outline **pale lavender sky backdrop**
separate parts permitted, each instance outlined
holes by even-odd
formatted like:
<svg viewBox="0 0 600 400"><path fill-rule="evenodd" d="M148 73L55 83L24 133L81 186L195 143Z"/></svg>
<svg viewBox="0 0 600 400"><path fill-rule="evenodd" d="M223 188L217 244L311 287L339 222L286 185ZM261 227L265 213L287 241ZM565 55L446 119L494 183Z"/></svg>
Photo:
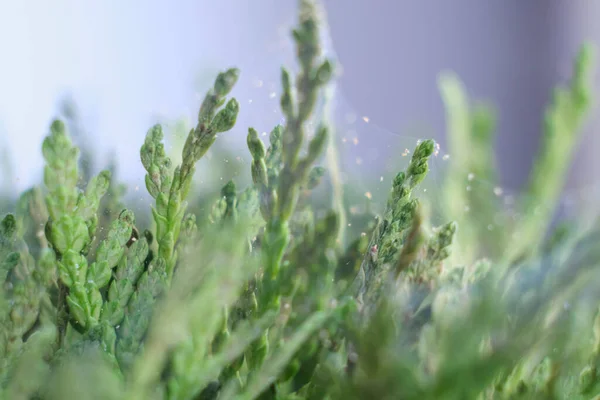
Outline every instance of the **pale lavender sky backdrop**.
<svg viewBox="0 0 600 400"><path fill-rule="evenodd" d="M234 65L242 69L242 77L234 93L242 104L239 125L227 140L242 142L248 124L265 131L280 120L277 107L279 65L294 60L288 30L295 20L296 0L132 0L78 1L78 0L0 1L0 47L3 55L0 70L0 145L9 144L21 189L38 179L42 163L40 145L62 95L70 91L82 109L85 128L91 132L95 147L104 152L116 150L125 180L141 178L138 150L148 127L161 115L170 118L188 117L192 120L199 102L198 91L204 91L217 71ZM339 84L342 112L358 116L353 132L361 141L354 151L364 151L363 144L382 148L379 155L371 149L366 165L380 158L399 157L385 152L388 145L411 144L416 136L433 136L443 141L443 110L436 86L436 74L445 69L455 69L473 95L494 101L500 112L498 150L504 173L503 183L512 188L522 183L539 133L542 108L549 99L551 85L568 77L572 58L583 39L599 42L600 28L595 28L600 12L600 3L582 0L500 0L408 1L386 0L325 0L334 48L345 70ZM598 120L593 118L576 169L596 171L597 135L593 135ZM570 183L572 187L596 183L593 172ZM369 116L370 124L362 123L361 116Z"/></svg>

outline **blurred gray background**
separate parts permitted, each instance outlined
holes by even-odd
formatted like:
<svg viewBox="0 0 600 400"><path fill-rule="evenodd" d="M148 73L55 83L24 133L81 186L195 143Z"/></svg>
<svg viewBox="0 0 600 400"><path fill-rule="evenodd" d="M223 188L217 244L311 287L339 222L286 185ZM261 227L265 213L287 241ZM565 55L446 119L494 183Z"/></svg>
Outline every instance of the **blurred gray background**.
<svg viewBox="0 0 600 400"><path fill-rule="evenodd" d="M58 102L68 94L76 101L93 147L104 153L116 152L124 180L140 182L143 172L138 161L138 149L149 126L157 120L193 119L201 96L219 70L234 65L242 69L242 77L234 93L243 105L237 129L223 138L228 144L243 146L246 127L251 125L264 132L281 120L278 110L279 65L294 62L289 30L296 18L296 0L108 0L104 1L56 0L0 1L0 46L3 56L0 65L0 146L6 146L15 167L13 179L21 189L40 178L41 156L40 145L52 118L58 113ZM441 70L456 70L473 97L489 100L499 108L497 149L504 187L515 190L523 183L538 143L543 108L549 100L552 86L569 78L572 60L583 40L600 41L600 2L589 0L436 0L405 1L393 0L325 0L332 45L327 45L326 52L337 57L344 69L338 85L337 117L345 122L339 126L339 136L346 138L347 151L361 168L378 168L383 161L401 157L398 149L414 146L414 139L433 136L444 145L444 114L435 79ZM597 184L598 118L591 118L568 186L573 189Z"/></svg>

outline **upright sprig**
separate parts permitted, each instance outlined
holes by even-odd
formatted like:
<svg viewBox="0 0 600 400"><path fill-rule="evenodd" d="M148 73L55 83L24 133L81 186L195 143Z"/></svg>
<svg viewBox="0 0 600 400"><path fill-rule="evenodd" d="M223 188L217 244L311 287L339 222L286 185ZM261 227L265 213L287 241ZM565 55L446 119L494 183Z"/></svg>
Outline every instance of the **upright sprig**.
<svg viewBox="0 0 600 400"><path fill-rule="evenodd" d="M389 195L385 212L372 235L369 245L369 250L363 261L358 274L351 288L353 292L361 298L369 292L368 297L379 291L380 285L385 281L393 263L398 262L398 258L413 222L418 204L418 200L412 197L413 191L418 184L424 179L428 171L428 161L434 150L434 140L426 140L419 143L416 147L406 171L398 173L394 179L390 195Z"/></svg>
<svg viewBox="0 0 600 400"><path fill-rule="evenodd" d="M295 209L301 187L305 185L312 166L321 155L327 142L328 128L325 124L319 124L304 156L300 155L305 140L308 123L312 116L318 96L322 88L332 79L334 72L333 64L328 60L320 60L321 50L319 31L319 15L316 4L310 0L300 0L300 24L293 32L300 69L294 83L288 70L283 68L281 73L282 93L280 101L281 108L286 120L283 128L276 128L271 135L272 151L267 155L264 145L253 128L248 131L248 146L253 158L252 169L253 182L259 192L261 212L266 223L261 243L264 271L260 284L257 306L260 315L270 310L279 311L281 294L278 288L281 278L280 271L283 258L290 241L289 221ZM268 353L268 333L253 344L247 359L251 368L257 368L263 363ZM281 167L276 167L279 162L276 150L281 136Z"/></svg>
<svg viewBox="0 0 600 400"><path fill-rule="evenodd" d="M481 102L471 104L465 87L456 75L448 72L439 75L438 84L446 111L447 135L451 159L444 185L442 208L449 217L457 221L462 228L456 244L462 263L471 263L484 254L492 257L503 251L503 225L490 232L487 225L496 224L499 209L498 198L489 182L497 182L494 148L494 132L496 125L496 116L492 107Z"/></svg>
<svg viewBox="0 0 600 400"><path fill-rule="evenodd" d="M69 308L69 314L80 329L88 330L98 323L103 300L100 289L108 283L113 265L103 263L95 263L89 269L86 256L91 242L94 240L98 219L97 212L100 200L109 188L110 172L103 171L89 181L85 193L78 188L79 173L77 167L79 152L68 137L64 124L57 120L51 126L51 133L44 141L42 150L46 163L44 174L44 182L48 191L46 199L49 215L49 220L46 226L46 235L57 256L58 275L63 288L64 299Z"/></svg>
<svg viewBox="0 0 600 400"><path fill-rule="evenodd" d="M531 173L524 197L525 201L521 206L523 215L517 226L512 240L507 245L507 258L511 260L526 255L532 255L537 251L542 243L556 207L573 154L581 136L581 129L592 103L592 95L595 61L594 49L590 43L583 45L576 58L572 77L569 87L558 87L554 90L553 98L544 115L544 129L541 147Z"/></svg>
<svg viewBox="0 0 600 400"><path fill-rule="evenodd" d="M44 182L48 192L46 199L49 215L52 220L57 220L62 216L69 213L75 208L79 193L77 189L78 175L78 170L77 166L79 151L72 143L66 133L65 124L58 120L55 120L50 127L50 134L44 141L42 149L46 165L44 169Z"/></svg>
<svg viewBox="0 0 600 400"><path fill-rule="evenodd" d="M295 208L300 188L305 184L312 166L322 153L327 141L328 127L322 124L318 126L314 135L308 145L308 150L305 156L299 157L306 134L306 126L312 115L320 89L329 82L333 76L333 64L328 60L320 61L319 23L316 5L312 1L304 0L301 4L299 27L293 31L300 71L293 86L291 75L284 67L281 78L283 92L280 103L286 122L281 133L281 168L277 176L277 184L274 188L270 181L276 173L269 173L265 159L265 149L255 130L251 129L248 136L248 145L253 157L253 180L261 192L261 210L267 222L263 245L263 252L265 260L264 287L264 295L261 303L261 307L277 309L279 304L279 298L273 286L277 280L283 255L290 239L288 222ZM272 142L278 143L279 130L274 130ZM274 157L269 157L272 162Z"/></svg>
<svg viewBox="0 0 600 400"><path fill-rule="evenodd" d="M167 278L170 282L177 259L176 244L178 240L182 222L187 205L186 199L189 192L196 164L209 149L216 139L218 133L228 131L234 126L239 109L239 103L234 99L230 99L224 107L226 97L232 89L238 78L240 72L236 69L230 69L219 74L213 86L206 95L199 111L197 127L190 131L184 146L182 154L182 164L171 171L172 164L165 152L161 125L156 125L150 129L140 152L142 163L147 172L145 180L147 189L156 202L152 210L154 221L156 225L156 239L158 246L158 254L166 263Z"/></svg>
<svg viewBox="0 0 600 400"><path fill-rule="evenodd" d="M156 228L154 236L159 249L152 260L146 260L150 236L135 243L129 251L131 258L117 270L117 277L109 291L109 305L106 311L112 325L122 320L116 345L116 354L122 369L128 370L142 346L142 341L147 332L157 297L170 285L178 256L178 241L181 229L192 235L195 228L194 216L184 214L187 207L186 199L190 189L196 162L207 152L216 139L217 134L231 129L236 121L239 105L235 99L229 100L225 106L226 97L236 83L239 73L238 69L231 69L219 74L213 87L208 92L200 108L197 127L191 130L186 140L182 153L182 164L173 170L171 160L167 157L163 142L163 133L160 124L150 128L140 152L142 163L147 172L145 179L147 189L156 202L152 212ZM123 304L128 304L123 313L119 310Z"/></svg>

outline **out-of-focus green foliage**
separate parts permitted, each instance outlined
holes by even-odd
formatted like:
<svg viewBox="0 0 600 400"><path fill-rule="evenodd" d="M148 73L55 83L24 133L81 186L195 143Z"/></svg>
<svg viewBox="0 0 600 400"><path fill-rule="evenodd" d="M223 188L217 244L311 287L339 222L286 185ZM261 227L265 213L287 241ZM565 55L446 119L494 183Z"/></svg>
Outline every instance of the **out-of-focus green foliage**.
<svg viewBox="0 0 600 400"><path fill-rule="evenodd" d="M66 128L75 122L54 121L42 149L45 160L44 185L25 192L0 224L0 399L406 399L600 399L600 277L600 224L593 220L547 233L578 130L590 105L591 49L585 46L577 59L570 87L559 90L547 112L544 141L528 187L519 206L524 217L490 232L488 220L508 220L494 192L476 182L495 180L492 152L493 115L489 107L471 107L458 78L446 73L439 81L447 108L449 137L454 161L450 166L440 207L448 222L431 227L427 198L417 188L427 176L431 156L438 150L432 139L418 142L405 169L394 177L384 211L378 215L372 206L345 214L343 197L333 199L334 211L315 206L315 190L328 171L322 166L331 128L314 107L335 75L335 65L321 56L319 34L321 13L313 0L300 0L299 23L293 32L299 67L295 76L283 68L280 105L286 122L273 128L265 144L253 128L248 129L251 186L243 188L233 180L209 194L192 191L194 173L209 175L216 171L203 167L195 170L216 140L234 126L240 104L226 99L240 75L235 68L220 73L200 106L197 124L185 137L176 166L165 150L162 126L151 127L140 150L146 187L153 200L149 227L124 206L124 187L114 183L109 169L96 175L86 166L93 155L84 151L84 163Z"/></svg>

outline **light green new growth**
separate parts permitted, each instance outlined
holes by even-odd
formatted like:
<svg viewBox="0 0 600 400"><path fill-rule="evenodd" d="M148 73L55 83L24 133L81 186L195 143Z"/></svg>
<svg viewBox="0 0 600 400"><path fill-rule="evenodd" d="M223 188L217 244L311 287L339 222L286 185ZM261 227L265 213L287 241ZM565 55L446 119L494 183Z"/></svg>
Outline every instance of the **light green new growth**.
<svg viewBox="0 0 600 400"><path fill-rule="evenodd" d="M497 179L494 173L493 131L495 124L495 117L489 106L477 105L471 109L465 91L457 77L448 73L441 75L439 81L440 90L446 107L449 151L453 160L450 165L444 194L447 213L463 227L458 238L458 253L464 262L471 263L483 254L496 257L503 255L507 263L519 258L534 256L539 249L554 213L575 148L579 141L580 131L591 104L591 90L593 75L594 52L590 44L585 44L575 60L573 75L569 86L555 88L553 99L544 116L544 129L541 147L530 175L528 184L516 211L520 217L513 225L501 209L498 197L493 185ZM501 222L494 231L486 230L487 224L494 226L499 218Z"/></svg>
<svg viewBox="0 0 600 400"><path fill-rule="evenodd" d="M496 164L494 150L494 131L497 117L490 106L479 103L471 106L464 87L456 75L447 72L439 76L438 84L446 110L448 146L448 151L451 157L445 182L443 209L462 227L457 239L456 247L460 256L460 262L472 262L483 254L477 254L476 250L489 255L495 251L499 233L503 232L501 228L491 232L487 227L495 222L494 213L498 208L498 199L489 183L497 180L495 172Z"/></svg>
<svg viewBox="0 0 600 400"><path fill-rule="evenodd" d="M261 212L266 222L265 231L261 244L264 269L259 288L258 301L259 312L263 314L269 310L276 310L280 309L279 276L284 254L290 242L290 234L289 221L295 209L301 187L305 185L313 164L321 155L326 145L328 128L324 125L318 125L314 135L309 142L306 155L300 158L300 154L306 134L306 126L313 113L318 94L333 76L333 66L329 60L319 61L320 50L318 23L318 12L316 6L311 0L300 1L300 16L299 27L293 31L300 71L294 83L287 69L282 69L281 80L283 90L280 101L281 109L286 119L285 125L282 129L278 127L271 133L271 149L268 155L269 167L264 159L267 155L264 146L258 137L256 130L250 128L248 136L248 147L253 157L252 170L253 181L259 192ZM255 344L248 357L251 368L258 368L264 361L269 351L267 333ZM281 168L278 161L279 135L281 139Z"/></svg>
<svg viewBox="0 0 600 400"><path fill-rule="evenodd" d="M142 340L148 328L155 300L169 284L172 279L178 256L177 244L182 226L188 230L193 231L192 222L189 217L184 218L187 205L186 199L191 184L196 162L205 154L216 139L217 134L231 129L235 122L239 108L237 101L233 98L222 108L226 96L230 92L237 80L239 72L234 68L219 74L213 88L209 90L200 108L197 127L189 133L182 152L182 164L173 170L170 159L166 155L162 141L163 137L161 126L156 125L149 131L140 152L142 163L147 172L146 178L146 186L149 192L156 200L156 205L152 210L156 231L154 236L158 246L156 259L152 260L137 282L137 289L131 296L127 307L124 311L125 316L120 331L122 336L116 344L117 355L122 365L130 366L141 346ZM139 274L142 259L138 258L137 265L131 265L133 278ZM124 298L128 296L129 289L125 288Z"/></svg>
<svg viewBox="0 0 600 400"><path fill-rule="evenodd" d="M200 108L198 119L198 125L189 133L182 152L182 164L172 171L171 160L167 157L164 149L162 128L157 124L149 131L140 152L142 163L147 172L146 178L146 186L148 191L156 200L156 205L152 210L153 215L156 226L156 239L158 246L158 256L162 258L166 264L167 279L171 280L177 259L176 244L179 238L181 224L187 205L186 198L188 194L196 164L209 149L216 139L218 133L230 130L235 123L239 109L239 105L236 100L231 98L223 108L227 96L237 81L239 73L237 69L230 69L218 75L213 87L207 94Z"/></svg>
<svg viewBox="0 0 600 400"><path fill-rule="evenodd" d="M62 122L56 121L51 125L51 133L44 141L43 152L46 162L44 182L49 191L46 200L49 213L49 219L46 229L46 235L57 255L58 275L63 286L62 290L67 292L64 300L75 323L85 330L89 330L98 323L102 304L100 290L107 284L110 277L110 269L115 265L101 264L93 264L89 270L86 255L90 244L94 239L98 219L97 211L101 197L107 192L110 176L106 170L91 179L84 194L76 187L79 178L77 165L79 152L77 148L73 147Z"/></svg>
<svg viewBox="0 0 600 400"><path fill-rule="evenodd" d="M581 49L575 61L572 78L568 87L557 87L553 94L553 98L544 115L544 129L541 148L530 175L529 182L522 205L523 217L516 227L514 238L507 246L510 258L520 257L524 255L535 254L542 243L544 237L539 233L547 231L562 190L576 146L579 142L582 127L592 103L590 89L593 85L595 57L594 50L590 44L585 44Z"/></svg>

